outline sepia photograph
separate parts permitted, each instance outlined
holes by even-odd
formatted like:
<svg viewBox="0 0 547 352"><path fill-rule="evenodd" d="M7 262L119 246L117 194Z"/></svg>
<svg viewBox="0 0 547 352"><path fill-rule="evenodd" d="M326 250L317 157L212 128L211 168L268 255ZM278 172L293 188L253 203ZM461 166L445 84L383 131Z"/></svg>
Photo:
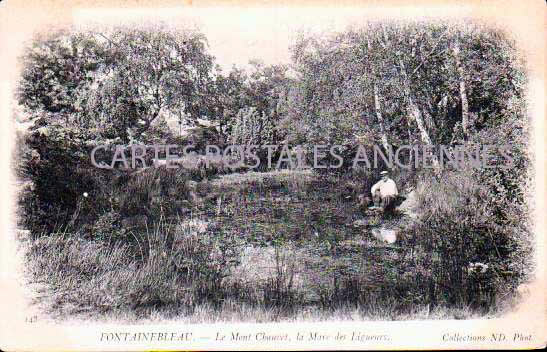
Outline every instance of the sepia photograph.
<svg viewBox="0 0 547 352"><path fill-rule="evenodd" d="M300 6L266 4L221 6L190 1L160 9L160 2L112 6L90 2L62 10L62 1L52 1L51 15L36 14L37 22L0 44L11 50L5 60L6 77L3 93L3 170L7 192L3 209L2 287L10 288L1 309L26 312L2 318L0 346L3 350L51 350L57 348L81 350L212 349L265 349L536 348L545 347L544 227L544 47L531 54L509 16L523 20L533 10L537 11L527 30L544 21L544 3L506 1L516 11L490 13L484 4L482 19L446 0L435 16L425 4L403 13L373 2L352 2L350 7L308 1ZM44 323L43 338L22 339ZM544 27L528 34L544 46ZM11 16L5 28L24 26ZM71 338L67 325L83 330ZM536 318L516 312L527 306ZM0 12L9 10L10 0L0 3ZM54 7L63 14L55 22ZM26 9L10 4L20 15ZM86 326L95 330L84 338Z"/></svg>

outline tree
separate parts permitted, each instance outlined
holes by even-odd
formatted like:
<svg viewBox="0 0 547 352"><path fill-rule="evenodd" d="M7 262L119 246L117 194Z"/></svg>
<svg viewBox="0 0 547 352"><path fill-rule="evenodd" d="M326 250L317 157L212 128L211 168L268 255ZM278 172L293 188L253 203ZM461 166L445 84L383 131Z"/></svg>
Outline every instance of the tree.
<svg viewBox="0 0 547 352"><path fill-rule="evenodd" d="M23 66L20 80L17 89L18 102L29 111L34 114L42 112L64 118L66 122L71 122L80 110L79 97L90 89L93 82L93 74L98 70L100 66L105 64L105 50L89 33L75 33L71 34L61 31L48 34L35 36L31 45L26 48L21 59Z"/></svg>
<svg viewBox="0 0 547 352"><path fill-rule="evenodd" d="M260 62L251 60L252 71L248 73L235 67L225 76L221 72L216 75L212 92L212 119L219 121L220 130L226 140L241 140L243 135L248 136L251 131L247 129L250 125L242 121L261 120L260 125L264 124L273 127L269 130L271 135L266 139L275 144L281 141L285 136L276 128L285 113L285 102L290 80L286 75L287 67L283 65L276 65L266 66Z"/></svg>
<svg viewBox="0 0 547 352"><path fill-rule="evenodd" d="M469 133L469 106L467 96L467 91L466 87L464 71L463 66L460 59L460 46L459 41L457 38L454 42L453 51L454 58L456 63L456 67L459 75L459 90L461 99L462 111L462 126L464 139L467 140Z"/></svg>
<svg viewBox="0 0 547 352"><path fill-rule="evenodd" d="M190 31L180 32L164 29L151 28L134 30L118 29L111 33L98 35L106 39L110 54L117 59L105 71L100 83L100 89L94 90L87 104L86 114L93 118L105 118L113 121L122 121L128 124L121 126L124 139L127 140L127 129L131 130L132 135L140 137L158 117L161 113L172 114L182 111L193 123L206 112L203 103L208 99L205 88L211 78L210 74L213 66L213 58L206 51L206 41L202 34Z"/></svg>
<svg viewBox="0 0 547 352"><path fill-rule="evenodd" d="M110 31L57 32L51 35L35 38L22 58L23 72L17 95L19 102L35 120L24 140L35 157L25 163L25 176L31 180L34 188L25 198L24 205L29 228L35 231L50 231L65 225L81 211L92 218L102 209L81 209L80 204L92 204L83 200L82 194L104 195L109 186L104 170L93 167L89 159L91 150L97 145L138 143L145 144L156 144L159 137L165 137L166 132L161 123L163 116L183 111L192 121L201 116L208 97L203 88L211 78L210 73L214 59L207 53L205 38L200 33L189 31L176 31L165 28L120 28Z"/></svg>
<svg viewBox="0 0 547 352"><path fill-rule="evenodd" d="M219 137L217 143L220 145L227 141L231 133L233 120L240 110L245 107L245 97L247 93L246 81L247 77L246 73L242 70L234 66L228 74L224 74L218 66L207 88L209 98L206 103L208 111L206 115L211 120L218 123L218 129Z"/></svg>
<svg viewBox="0 0 547 352"><path fill-rule="evenodd" d="M160 114L174 114L181 110L192 122L206 113L204 102L208 100L206 88L211 78L213 57L207 53L205 36L195 31L178 31L163 27L138 29L121 27L110 31L58 32L50 36L36 39L23 57L24 69L18 92L19 102L33 113L44 112L43 118L52 119L64 118L65 122L81 128L94 128L102 136L110 138L119 137L126 143L132 138L140 139Z"/></svg>
<svg viewBox="0 0 547 352"><path fill-rule="evenodd" d="M428 146L466 142L464 137L474 130L501 124L501 112L508 109L512 95L521 96L514 79L519 71L515 64L515 49L501 31L468 23L464 25L428 22L385 23L370 23L362 28L348 30L328 36L301 36L292 48L293 65L298 77L288 93L288 113L284 124L293 140L301 142L341 144L381 144L386 149L394 145L421 143ZM438 161L433 153L431 157L438 174Z"/></svg>

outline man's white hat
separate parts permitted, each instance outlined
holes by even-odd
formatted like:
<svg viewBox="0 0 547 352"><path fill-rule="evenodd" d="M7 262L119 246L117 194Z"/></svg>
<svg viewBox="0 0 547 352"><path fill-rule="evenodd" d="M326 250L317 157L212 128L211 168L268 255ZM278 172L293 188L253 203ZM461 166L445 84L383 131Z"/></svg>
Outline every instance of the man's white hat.
<svg viewBox="0 0 547 352"><path fill-rule="evenodd" d="M381 170L380 175L387 175L388 173L388 171L384 171L386 170L382 171Z"/></svg>

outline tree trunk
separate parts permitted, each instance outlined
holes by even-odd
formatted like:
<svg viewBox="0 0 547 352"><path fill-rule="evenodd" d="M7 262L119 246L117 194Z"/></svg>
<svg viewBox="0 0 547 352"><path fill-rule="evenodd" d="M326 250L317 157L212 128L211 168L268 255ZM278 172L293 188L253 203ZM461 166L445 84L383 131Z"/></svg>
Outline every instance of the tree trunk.
<svg viewBox="0 0 547 352"><path fill-rule="evenodd" d="M420 138L422 142L426 145L430 146L433 144L429 134L426 128L422 114L419 108L415 102L410 88L410 84L403 61L398 52L399 64L403 80L402 81L402 85L404 97L407 103L406 107L409 114L416 122L418 129L420 133ZM439 162L435 154L430 155L432 160L433 168L438 176L440 172Z"/></svg>
<svg viewBox="0 0 547 352"><path fill-rule="evenodd" d="M467 140L469 135L469 110L464 73L463 65L462 65L460 57L460 46L458 42L456 42L453 48L453 52L459 77L459 90L462 107L462 125L464 140Z"/></svg>
<svg viewBox="0 0 547 352"><path fill-rule="evenodd" d="M419 131L421 142L430 147L433 144L429 134L426 128L422 114L418 106L415 102L410 86L410 81L400 52L395 48L395 54L399 62L398 62L402 78L402 90L403 96L406 102L406 109L409 116L415 120ZM440 176L440 169L439 162L435 154L431 154L430 157L431 157L434 171L437 177ZM385 26L383 26L382 29L383 35L383 39L385 42L385 47L388 47L389 40Z"/></svg>
<svg viewBox="0 0 547 352"><path fill-rule="evenodd" d="M384 120L381 112L381 108L379 100L379 96L378 87L376 83L374 83L373 86L374 96L375 110L377 118L379 123L380 129L381 141L385 151L389 152L391 148L390 147L385 129Z"/></svg>
<svg viewBox="0 0 547 352"><path fill-rule="evenodd" d="M399 63L403 80L403 87L404 97L407 103L406 107L408 112L412 118L416 121L422 142L428 145L432 145L432 141L427 130L426 131L424 120L422 116L421 112L419 108L414 101L410 87L410 83L408 79L403 61L400 57L399 59Z"/></svg>
<svg viewBox="0 0 547 352"><path fill-rule="evenodd" d="M381 108L379 96L379 90L376 81L377 80L375 68L372 63L371 68L373 81L373 85L374 103L376 116L380 127L380 132L381 142L386 152L390 152L391 150L388 140L386 132L384 120L381 112ZM367 46L370 53L371 48L370 39L367 39Z"/></svg>

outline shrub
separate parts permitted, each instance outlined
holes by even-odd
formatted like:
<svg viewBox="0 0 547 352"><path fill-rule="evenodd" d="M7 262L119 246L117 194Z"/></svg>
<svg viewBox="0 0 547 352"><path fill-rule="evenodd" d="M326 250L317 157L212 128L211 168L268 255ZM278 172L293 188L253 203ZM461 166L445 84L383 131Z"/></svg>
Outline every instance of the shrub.
<svg viewBox="0 0 547 352"><path fill-rule="evenodd" d="M95 198L93 204L85 199L96 197L102 193L101 189L108 181L108 176L105 171L92 166L89 160L89 153L93 144L90 134L81 130L57 125L52 125L47 127L40 127L30 131L25 140L26 145L34 151L34 157L25 160L23 167L24 176L32 183L32 187L21 195L20 200L24 216L24 226L34 234L48 233L62 227L69 227L74 228L78 226L77 221L81 222L96 218L102 210L97 204L101 204L100 200Z"/></svg>
<svg viewBox="0 0 547 352"><path fill-rule="evenodd" d="M527 218L523 208L511 208L521 215L518 221L508 222L500 217L495 205L500 194L494 191L491 183L480 183L481 179L475 174L477 170L447 171L439 180L432 176L423 178L416 189L419 221L408 229L409 234L402 244L414 249L413 264L427 284L427 303L453 306L469 306L486 309L494 307L497 297L505 297L515 290L519 283L526 279L530 273L531 252L529 243L530 237ZM525 258L516 266L515 251Z"/></svg>
<svg viewBox="0 0 547 352"><path fill-rule="evenodd" d="M21 162L21 177L29 183L20 193L19 200L22 223L35 237L57 231L65 231L112 240L133 238L123 227L128 227L134 230L133 226L123 226L122 219L131 222L138 218L138 228L143 229L154 221L178 216L183 208L190 206L185 200L190 198L187 182L193 175L191 171L184 169L151 168L144 170L98 169L91 164L90 155L92 148L102 142L92 138L93 131L51 123L46 127L40 127L39 123L23 138L19 139L19 150L24 151Z"/></svg>

